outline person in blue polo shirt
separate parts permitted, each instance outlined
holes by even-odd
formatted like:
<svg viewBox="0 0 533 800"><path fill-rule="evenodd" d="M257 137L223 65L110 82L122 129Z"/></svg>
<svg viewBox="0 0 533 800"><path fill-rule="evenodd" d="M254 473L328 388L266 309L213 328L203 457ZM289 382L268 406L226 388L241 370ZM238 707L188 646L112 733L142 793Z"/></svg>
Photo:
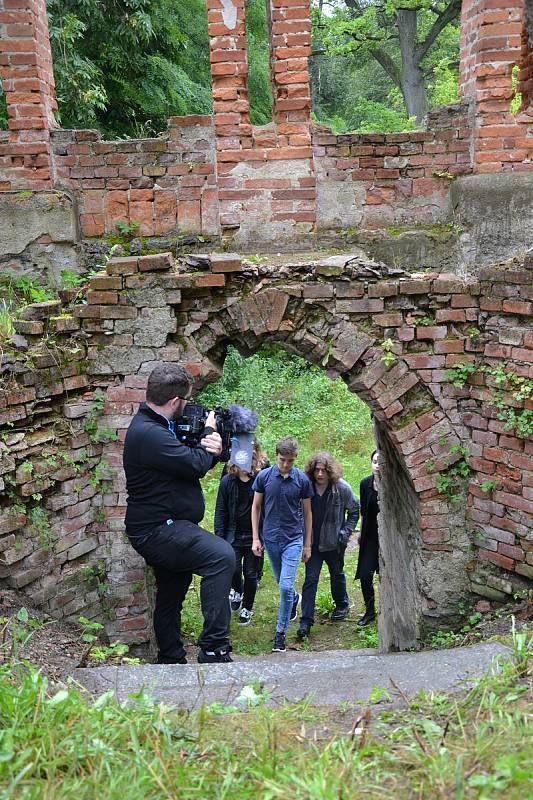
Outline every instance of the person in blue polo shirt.
<svg viewBox="0 0 533 800"><path fill-rule="evenodd" d="M312 522L311 499L314 493L311 482L305 473L293 466L298 454L298 443L293 437L284 437L276 444L276 465L262 471L257 476L253 484L254 496L252 511L253 553L259 557L263 549L259 533L261 508L264 512L262 534L265 547L275 579L280 589L280 603L273 652L284 652L286 648L286 633L290 621L296 619L300 596L295 591L294 584L300 556L305 564L311 556Z"/></svg>

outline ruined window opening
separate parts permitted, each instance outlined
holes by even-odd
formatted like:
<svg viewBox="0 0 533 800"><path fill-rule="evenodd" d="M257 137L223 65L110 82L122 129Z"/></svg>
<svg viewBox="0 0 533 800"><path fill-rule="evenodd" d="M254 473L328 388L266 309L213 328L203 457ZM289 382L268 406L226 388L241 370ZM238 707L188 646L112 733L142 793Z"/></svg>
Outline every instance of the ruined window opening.
<svg viewBox="0 0 533 800"><path fill-rule="evenodd" d="M2 87L2 81L0 77L0 131L8 130L8 118L7 103L5 93Z"/></svg>
<svg viewBox="0 0 533 800"><path fill-rule="evenodd" d="M250 108L250 118L253 125L264 125L272 122L273 97L270 70L270 38L267 17L269 4L268 0L246 0L246 33L248 57L248 88Z"/></svg>

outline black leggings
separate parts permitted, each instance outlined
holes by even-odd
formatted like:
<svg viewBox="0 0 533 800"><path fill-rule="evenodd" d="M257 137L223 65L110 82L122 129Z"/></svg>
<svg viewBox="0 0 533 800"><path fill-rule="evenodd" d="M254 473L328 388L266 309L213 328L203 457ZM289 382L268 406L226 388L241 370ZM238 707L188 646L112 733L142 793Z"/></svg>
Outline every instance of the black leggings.
<svg viewBox="0 0 533 800"><path fill-rule="evenodd" d="M375 596L373 584L374 572L367 576L360 579L361 586L366 612L375 613Z"/></svg>
<svg viewBox="0 0 533 800"><path fill-rule="evenodd" d="M232 588L237 592L243 595L242 607L248 610L252 610L257 589L258 572L260 560L252 551L251 546L241 546L234 543L233 546L236 558L236 567L232 581ZM243 573L244 575L244 590L243 587Z"/></svg>

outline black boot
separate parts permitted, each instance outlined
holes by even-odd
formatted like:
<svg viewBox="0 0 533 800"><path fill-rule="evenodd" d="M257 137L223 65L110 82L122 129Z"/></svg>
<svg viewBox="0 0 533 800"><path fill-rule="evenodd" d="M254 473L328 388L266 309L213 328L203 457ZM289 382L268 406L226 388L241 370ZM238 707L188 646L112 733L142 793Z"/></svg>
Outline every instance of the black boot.
<svg viewBox="0 0 533 800"><path fill-rule="evenodd" d="M363 616L358 620L357 625L361 627L364 627L371 623L376 617L375 608L370 608L365 611Z"/></svg>

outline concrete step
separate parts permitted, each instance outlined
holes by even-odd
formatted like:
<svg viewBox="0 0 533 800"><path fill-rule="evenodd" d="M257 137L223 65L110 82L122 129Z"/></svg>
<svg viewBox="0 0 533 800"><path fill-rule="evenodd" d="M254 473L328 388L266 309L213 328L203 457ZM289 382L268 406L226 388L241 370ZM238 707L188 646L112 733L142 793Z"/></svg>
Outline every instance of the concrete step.
<svg viewBox="0 0 533 800"><path fill-rule="evenodd" d="M95 696L111 690L120 702L142 689L154 700L189 709L212 703L233 704L244 686L258 682L271 693L273 702L309 699L313 704L335 706L342 702L367 701L374 687L386 688L393 697L396 693L391 680L408 696L415 696L418 691L451 692L463 689L489 670L497 656L509 656L510 649L496 642L445 650L380 654L372 650L343 650L315 652L290 651L258 657L237 657L232 664L144 665L79 669L74 672L73 678Z"/></svg>

